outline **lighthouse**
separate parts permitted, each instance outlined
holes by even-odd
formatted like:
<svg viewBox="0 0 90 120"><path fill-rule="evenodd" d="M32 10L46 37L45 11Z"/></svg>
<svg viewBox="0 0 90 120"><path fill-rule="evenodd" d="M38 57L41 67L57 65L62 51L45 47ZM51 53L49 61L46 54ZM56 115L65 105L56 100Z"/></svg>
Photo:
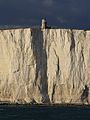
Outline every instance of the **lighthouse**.
<svg viewBox="0 0 90 120"><path fill-rule="evenodd" d="M42 28L43 29L47 28L47 23L45 19L42 19L41 29Z"/></svg>

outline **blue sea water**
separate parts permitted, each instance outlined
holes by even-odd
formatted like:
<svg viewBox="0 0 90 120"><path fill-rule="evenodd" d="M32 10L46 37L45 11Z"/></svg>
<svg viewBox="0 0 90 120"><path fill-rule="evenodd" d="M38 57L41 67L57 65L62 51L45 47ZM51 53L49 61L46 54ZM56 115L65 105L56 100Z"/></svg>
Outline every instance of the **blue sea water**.
<svg viewBox="0 0 90 120"><path fill-rule="evenodd" d="M85 107L83 106L84 107L78 106L79 107L73 106L22 106L24 105L20 106L0 105L0 120L90 120L90 107Z"/></svg>

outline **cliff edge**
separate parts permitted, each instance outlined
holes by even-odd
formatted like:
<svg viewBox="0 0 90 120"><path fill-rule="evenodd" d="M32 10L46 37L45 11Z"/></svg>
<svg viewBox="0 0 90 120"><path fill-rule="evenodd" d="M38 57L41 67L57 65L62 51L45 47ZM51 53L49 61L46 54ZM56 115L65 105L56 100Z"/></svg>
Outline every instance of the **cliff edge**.
<svg viewBox="0 0 90 120"><path fill-rule="evenodd" d="M25 28L23 29L16 29L4 30L0 30L0 101L4 102L7 101L10 103L21 103L19 104L26 103L60 103L58 104L65 103L73 104L81 103L85 100L89 103L90 99L89 95L90 81L90 31L88 30L84 30L56 29L41 29L37 28L37 29L33 28L33 29L29 28ZM85 86L88 88L86 93L84 93L85 91ZM85 98L84 100L82 99L84 96Z"/></svg>

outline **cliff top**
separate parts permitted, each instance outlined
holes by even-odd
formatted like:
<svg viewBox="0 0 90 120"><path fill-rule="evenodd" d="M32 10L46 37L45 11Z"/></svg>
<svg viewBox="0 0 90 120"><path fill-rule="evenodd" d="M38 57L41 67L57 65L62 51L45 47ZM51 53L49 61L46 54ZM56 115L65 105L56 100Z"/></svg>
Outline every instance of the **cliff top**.
<svg viewBox="0 0 90 120"><path fill-rule="evenodd" d="M27 25L21 26L23 25L8 25L0 26L0 30L4 30L17 29L28 29L26 28L35 29L69 29L82 30L90 30L88 29L83 28L85 29L78 28L75 28L71 27L73 28L69 27L71 28L67 27L63 27L49 26L47 25L47 21L44 19L43 18L40 26L35 25L37 26L31 26Z"/></svg>

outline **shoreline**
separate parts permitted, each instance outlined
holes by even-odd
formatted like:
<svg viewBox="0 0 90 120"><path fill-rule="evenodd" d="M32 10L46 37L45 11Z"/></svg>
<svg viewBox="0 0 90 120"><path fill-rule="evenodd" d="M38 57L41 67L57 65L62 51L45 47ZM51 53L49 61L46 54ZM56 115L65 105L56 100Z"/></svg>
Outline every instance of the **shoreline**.
<svg viewBox="0 0 90 120"><path fill-rule="evenodd" d="M26 103L28 104L24 104L14 103L16 104L12 103L6 103L2 102L4 103L0 103L0 106L4 106L17 107L23 107L21 106L26 107L90 107L90 104L66 104L68 103L62 104L32 104Z"/></svg>

